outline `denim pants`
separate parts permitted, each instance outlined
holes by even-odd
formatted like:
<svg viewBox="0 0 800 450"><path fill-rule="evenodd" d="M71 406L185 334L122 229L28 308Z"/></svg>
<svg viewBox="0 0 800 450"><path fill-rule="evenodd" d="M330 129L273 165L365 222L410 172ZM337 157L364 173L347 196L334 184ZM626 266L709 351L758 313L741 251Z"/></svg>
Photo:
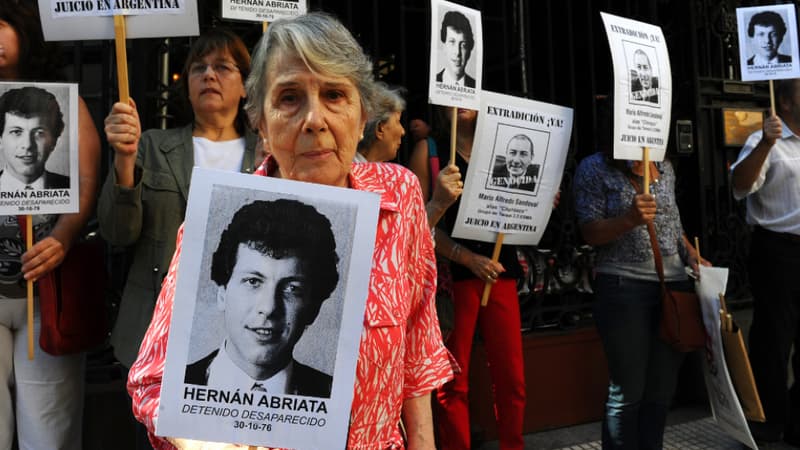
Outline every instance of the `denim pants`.
<svg viewBox="0 0 800 450"><path fill-rule="evenodd" d="M602 449L661 449L667 413L676 387L678 370L685 354L675 351L659 339L660 299L660 283L653 281L646 281L611 275L597 274L595 290L594 316L607 359L610 379L602 432ZM689 282L668 283L671 289L686 290L692 286Z"/></svg>

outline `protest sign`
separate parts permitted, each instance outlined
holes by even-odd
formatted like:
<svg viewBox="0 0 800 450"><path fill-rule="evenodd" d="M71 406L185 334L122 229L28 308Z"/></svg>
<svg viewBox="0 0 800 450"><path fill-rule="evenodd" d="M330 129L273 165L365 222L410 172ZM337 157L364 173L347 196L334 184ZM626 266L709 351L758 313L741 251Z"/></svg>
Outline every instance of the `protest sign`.
<svg viewBox="0 0 800 450"><path fill-rule="evenodd" d="M663 160L668 140L670 124L672 84L670 62L665 40L660 27L605 13L601 13L610 46L614 70L614 159L643 160L643 147L650 149L650 159L656 161Z"/></svg>
<svg viewBox="0 0 800 450"><path fill-rule="evenodd" d="M199 34L196 0L38 0L43 33L46 41L109 39L113 39L115 35L113 16L126 16L127 38L142 38L191 36Z"/></svg>
<svg viewBox="0 0 800 450"><path fill-rule="evenodd" d="M454 237L494 242L498 233L505 233L505 244L534 245L540 240L550 216L554 198L559 188L571 135L573 111L569 108L491 92L483 91L475 136L463 192L453 233Z"/></svg>
<svg viewBox="0 0 800 450"><path fill-rule="evenodd" d="M184 232L156 431L158 435L230 443L300 449L345 447L370 273L378 215L379 195L321 185L195 168L188 200Z"/></svg>
<svg viewBox="0 0 800 450"><path fill-rule="evenodd" d="M794 3L753 7L737 8L738 35L741 75L743 81L796 78L800 77L800 59L798 55L798 47L797 26Z"/></svg>
<svg viewBox="0 0 800 450"><path fill-rule="evenodd" d="M472 109L478 109L482 78L483 50L482 28L480 11L442 0L431 0L431 41L429 81L429 102L434 104Z"/></svg>
<svg viewBox="0 0 800 450"><path fill-rule="evenodd" d="M79 211L79 199L78 90L77 84L0 82L0 115L2 122L0 129L0 168L0 215L33 215L74 213Z"/></svg>
<svg viewBox="0 0 800 450"><path fill-rule="evenodd" d="M726 362L721 335L720 307L719 294L725 292L728 276L728 268L708 267L700 265L700 280L694 285L700 301L704 324L708 338L705 351L704 366L704 376L708 394L714 418L722 430L737 440L753 449L758 449L752 438L741 406L732 382Z"/></svg>
<svg viewBox="0 0 800 450"><path fill-rule="evenodd" d="M270 22L281 18L285 18L289 19L307 13L307 0L222 0L221 10L223 18L241 20L261 22Z"/></svg>

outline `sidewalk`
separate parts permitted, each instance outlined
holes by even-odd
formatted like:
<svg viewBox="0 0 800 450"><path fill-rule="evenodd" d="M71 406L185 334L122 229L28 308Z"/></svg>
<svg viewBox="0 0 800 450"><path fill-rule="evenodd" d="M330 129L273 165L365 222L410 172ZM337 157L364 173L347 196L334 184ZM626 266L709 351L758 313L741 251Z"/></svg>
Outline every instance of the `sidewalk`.
<svg viewBox="0 0 800 450"><path fill-rule="evenodd" d="M672 410L668 418L668 425L665 432L664 443L664 450L742 450L747 448L736 440L724 434L715 423L709 412L698 407L687 407ZM600 421L587 424L579 425L529 434L525 436L525 448L540 450L584 450L601 449L600 435L601 431ZM783 443L777 443L758 447L767 450L795 450L799 448ZM483 444L475 450L496 450L500 447L495 440Z"/></svg>

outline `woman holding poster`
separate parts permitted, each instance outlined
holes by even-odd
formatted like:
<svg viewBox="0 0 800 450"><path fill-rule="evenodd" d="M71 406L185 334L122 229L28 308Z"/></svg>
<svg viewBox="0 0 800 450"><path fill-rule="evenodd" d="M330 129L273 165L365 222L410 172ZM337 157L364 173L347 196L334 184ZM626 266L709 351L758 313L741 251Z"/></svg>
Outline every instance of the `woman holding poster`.
<svg viewBox="0 0 800 450"><path fill-rule="evenodd" d="M16 435L19 448L50 449L81 449L85 354L53 356L37 349L33 361L27 358L27 329L26 280L36 280L59 266L93 212L95 199L100 146L98 134L86 105L81 98L79 105L79 212L72 214L32 216L36 243L26 252L24 230L20 230L15 216L3 217L0 234L3 244L0 248L0 294L0 448L11 448ZM59 73L53 65L54 55L44 43L35 2L7 2L0 2L0 81L49 80ZM36 166L37 156L30 156L30 148L42 149L53 137L38 115L14 115L9 111L0 131L1 136L15 136L30 128L28 156L18 157L17 165ZM40 321L38 307L34 312L34 341L39 342Z"/></svg>
<svg viewBox="0 0 800 450"><path fill-rule="evenodd" d="M250 131L244 111L244 82L250 70L250 55L243 41L229 30L215 28L203 34L194 42L182 70L182 92L192 107L192 123L178 128L142 132L135 103L115 103L104 123L108 141L115 153L114 165L101 191L98 206L98 218L102 236L112 245L133 247L134 253L120 305L119 318L114 327L111 338L115 356L126 368L132 365L151 317L157 296L174 250L175 236L184 216L193 166L240 172L251 172L255 165L256 136Z"/></svg>
<svg viewBox="0 0 800 450"><path fill-rule="evenodd" d="M469 382L468 371L475 331L479 327L486 346L497 412L498 438L502 449L523 449L522 427L525 402L525 392L519 306L516 281L522 272L513 246L503 246L498 263L491 259L494 244L470 240L450 238L460 204L460 199L446 210L442 224L436 231L436 253L451 260L453 283L454 328L445 343L463 370L453 380L437 392L437 424L440 449L469 449L471 440L468 395ZM456 164L460 173L466 174L472 150L478 111L459 108L457 113ZM412 157L412 167L422 184L430 184L429 165L422 152ZM487 307L479 306L485 283L493 284ZM440 155L440 167L447 166L449 155ZM444 141L437 143L437 148L449 148L449 142Z"/></svg>
<svg viewBox="0 0 800 450"><path fill-rule="evenodd" d="M614 160L610 143L611 117L610 107L602 115L599 129L608 131L604 152L596 153L584 159L577 168L574 183L576 213L582 235L587 243L594 246L597 252L596 266L594 316L607 358L610 377L602 435L603 449L661 449L666 418L677 380L677 376L684 354L674 350L659 338L659 322L661 307L661 287L656 271L646 223L653 221L663 259L665 280L670 289L681 291L693 290L684 268L687 264L697 273L698 255L683 233L674 193L675 175L669 160L651 164L651 194L640 194L643 171L642 161Z"/></svg>
<svg viewBox="0 0 800 450"><path fill-rule="evenodd" d="M369 449L405 448L399 425L402 416L409 448L433 449L430 392L453 377L450 362L439 332L434 303L435 270L432 241L417 181L409 171L397 165L376 163L353 164L357 144L371 110L376 88L370 61L348 30L332 16L314 12L291 20L279 20L271 23L254 52L253 71L247 82L247 111L251 122L258 127L269 155L255 174L379 193L382 197L361 338L347 441L347 449ZM138 357L129 373L128 388L133 400L134 415L147 426L152 442L157 449L186 448L231 448L227 445L158 437L153 434L159 413L160 397L178 265L183 244L183 233L179 230L177 248Z"/></svg>

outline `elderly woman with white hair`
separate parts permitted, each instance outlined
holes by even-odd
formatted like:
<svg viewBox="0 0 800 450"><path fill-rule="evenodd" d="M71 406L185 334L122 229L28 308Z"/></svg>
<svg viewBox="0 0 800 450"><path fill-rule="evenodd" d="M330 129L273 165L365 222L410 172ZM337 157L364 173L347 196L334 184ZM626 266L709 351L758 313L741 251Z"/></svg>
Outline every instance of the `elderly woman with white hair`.
<svg viewBox="0 0 800 450"><path fill-rule="evenodd" d="M401 143L402 138L405 134L405 130L400 121L402 113L405 108L405 101L402 96L399 89L392 89L380 83L375 105L375 111L372 119L367 122L364 131L363 137L358 144L354 161L359 162L381 162L394 160Z"/></svg>
<svg viewBox="0 0 800 450"><path fill-rule="evenodd" d="M353 156L373 104L376 86L372 74L372 64L347 29L333 17L318 12L291 19L272 22L253 55L251 75L246 84L248 102L246 108L252 124L258 128L268 155L255 174L380 193L381 201L366 311L363 321L347 444L348 449L434 449L430 393L453 377L448 353L442 342L435 311L434 298L436 272L431 235L417 179L409 170L393 164L353 164ZM129 373L128 388L136 417L147 426L154 448L232 448L228 445L158 437L152 434L159 409L161 384L175 290L176 268L180 264L183 233L180 229L175 255L138 357ZM407 437L401 435L399 424L402 417Z"/></svg>

